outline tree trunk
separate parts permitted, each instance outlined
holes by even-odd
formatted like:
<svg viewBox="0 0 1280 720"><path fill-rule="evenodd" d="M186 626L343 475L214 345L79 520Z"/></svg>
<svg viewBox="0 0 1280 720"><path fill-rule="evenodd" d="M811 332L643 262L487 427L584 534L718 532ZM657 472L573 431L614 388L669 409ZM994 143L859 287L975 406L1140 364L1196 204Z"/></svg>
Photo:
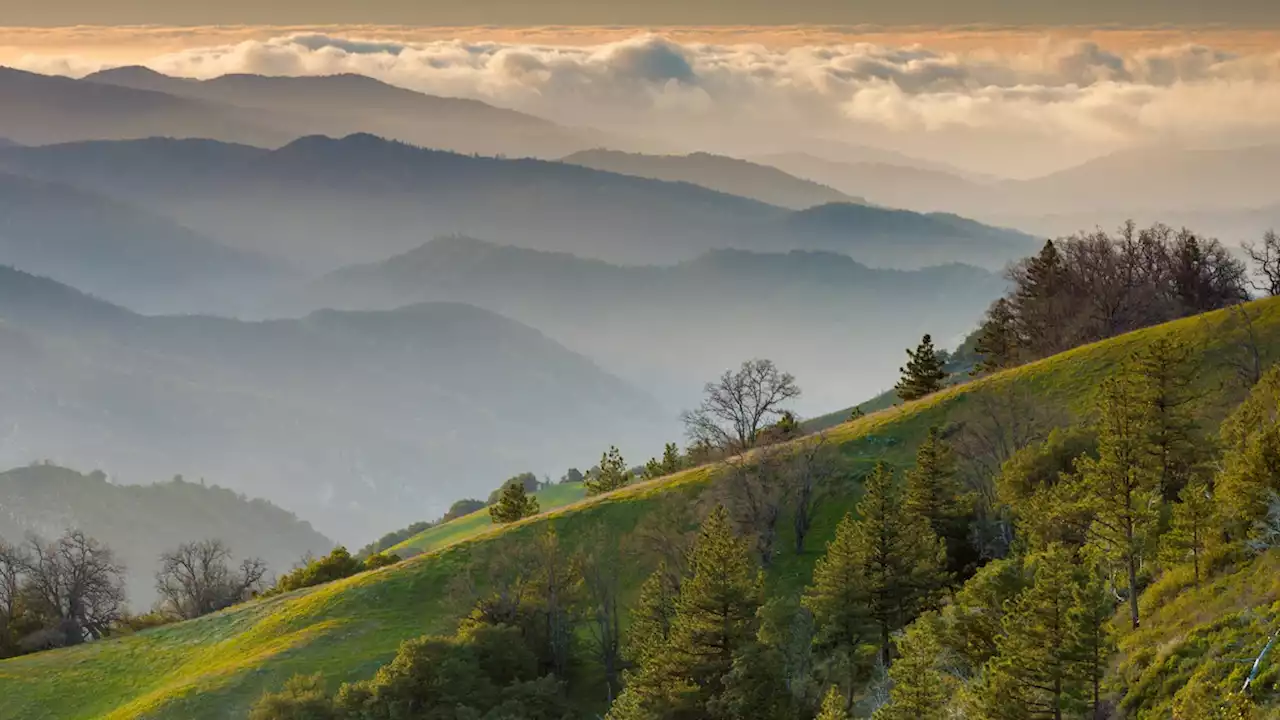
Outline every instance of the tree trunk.
<svg viewBox="0 0 1280 720"><path fill-rule="evenodd" d="M1138 595L1136 585L1137 563L1137 556L1131 551L1128 558L1128 566L1129 602L1132 628L1136 630L1139 626L1139 616Z"/></svg>

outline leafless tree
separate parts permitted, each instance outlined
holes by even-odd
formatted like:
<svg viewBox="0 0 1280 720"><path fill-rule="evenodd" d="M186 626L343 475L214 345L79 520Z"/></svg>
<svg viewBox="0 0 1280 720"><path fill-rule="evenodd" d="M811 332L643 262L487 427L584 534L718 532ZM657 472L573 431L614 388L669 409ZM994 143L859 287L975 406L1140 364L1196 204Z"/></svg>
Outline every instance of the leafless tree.
<svg viewBox="0 0 1280 720"><path fill-rule="evenodd" d="M581 562L582 576L585 588L587 624L595 656L604 674L606 685L607 700L611 705L621 686L621 677L623 666L620 597L621 590L619 573L622 566L617 543L611 542L602 531L598 531L590 544L591 550Z"/></svg>
<svg viewBox="0 0 1280 720"><path fill-rule="evenodd" d="M801 392L792 375L779 371L771 360L755 359L743 363L739 370L725 372L717 381L707 384L704 389L706 397L697 409L685 412L682 417L688 437L695 444L705 444L731 452L740 452L755 446L759 435L772 418L781 416L787 402L800 396Z"/></svg>
<svg viewBox="0 0 1280 720"><path fill-rule="evenodd" d="M244 559L237 570L231 569L232 551L219 540L211 539L181 544L177 549L161 554L161 567L156 576L156 588L161 597L164 610L184 619L203 616L245 600L256 590L260 590L267 571L265 563L257 558Z"/></svg>
<svg viewBox="0 0 1280 720"><path fill-rule="evenodd" d="M11 634L12 622L17 613L19 599L22 588L23 574L29 563L21 547L12 545L0 538L0 657L4 657L7 650L11 649L16 640Z"/></svg>
<svg viewBox="0 0 1280 720"><path fill-rule="evenodd" d="M1260 245L1249 243L1244 244L1244 248L1253 265L1253 271L1254 279L1250 281L1253 288L1270 296L1280 295L1280 237L1272 230L1268 230L1264 235Z"/></svg>
<svg viewBox="0 0 1280 720"><path fill-rule="evenodd" d="M811 529L814 515L823 496L824 482L829 480L835 470L835 453L824 432L799 444L787 464L785 471L792 511L793 534L796 554L804 554L805 542Z"/></svg>
<svg viewBox="0 0 1280 720"><path fill-rule="evenodd" d="M1259 382L1268 363L1266 348L1260 340L1255 322L1255 314L1245 305L1237 305L1228 309L1228 315L1219 328L1219 333L1224 336L1223 346L1232 350L1228 362L1234 370L1236 382L1246 390L1252 388Z"/></svg>
<svg viewBox="0 0 1280 720"><path fill-rule="evenodd" d="M787 449L777 446L766 446L750 453L725 460L725 471L718 480L711 499L726 508L739 533L754 540L755 549L762 567L769 568L775 555L778 526L789 498Z"/></svg>
<svg viewBox="0 0 1280 720"><path fill-rule="evenodd" d="M61 644L72 645L106 636L124 611L124 566L116 561L111 550L78 530L71 530L52 543L46 543L33 535L27 541L29 559L26 570L28 582L25 586L39 613L48 619Z"/></svg>

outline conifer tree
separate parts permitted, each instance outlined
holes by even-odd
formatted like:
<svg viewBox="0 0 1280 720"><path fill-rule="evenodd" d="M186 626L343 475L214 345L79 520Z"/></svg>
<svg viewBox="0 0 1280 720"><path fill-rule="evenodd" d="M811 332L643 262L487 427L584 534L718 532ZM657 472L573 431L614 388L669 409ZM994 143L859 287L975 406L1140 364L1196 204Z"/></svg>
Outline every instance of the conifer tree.
<svg viewBox="0 0 1280 720"><path fill-rule="evenodd" d="M645 464L644 476L646 480L661 478L675 473L682 469L683 462L680 456L678 446L674 443L666 443L662 459L652 458Z"/></svg>
<svg viewBox="0 0 1280 720"><path fill-rule="evenodd" d="M1005 298L999 298L989 309L979 332L974 351L981 359L974 368L972 375L980 375L1015 366L1018 361L1021 344L1017 334L1016 319L1010 302Z"/></svg>
<svg viewBox="0 0 1280 720"><path fill-rule="evenodd" d="M1210 488L1206 480L1197 478L1193 480L1183 488L1179 496L1180 501L1173 506L1170 529L1161 539L1166 558L1172 562L1191 562L1195 584L1200 584L1206 547L1214 528L1212 517L1215 510Z"/></svg>
<svg viewBox="0 0 1280 720"><path fill-rule="evenodd" d="M980 679L971 690L969 701L973 715L990 720L1026 720L1030 718L1051 718L1055 720L1075 716L1089 705L1093 687L1087 682L1085 637L1090 629L1086 624L1098 620L1097 615L1082 611L1079 578L1068 551L1061 546L1054 546L1036 559L1035 582L1013 602L1002 623L1005 632L997 641L997 653L986 666Z"/></svg>
<svg viewBox="0 0 1280 720"><path fill-rule="evenodd" d="M1071 330L1067 322L1071 316L1071 301L1067 270L1062 256L1054 242L1049 240L1036 256L1029 258L1014 270L1013 278L1017 284L1009 308L1014 317L1014 334L1032 344L1028 349L1033 357L1044 357L1070 348L1072 344Z"/></svg>
<svg viewBox="0 0 1280 720"><path fill-rule="evenodd" d="M846 709L847 704L838 687L832 685L824 697L819 714L817 715L816 720L852 720Z"/></svg>
<svg viewBox="0 0 1280 720"><path fill-rule="evenodd" d="M1089 532L1092 540L1127 572L1130 619L1134 629L1139 625L1137 574L1145 554L1157 530L1159 467L1151 445L1150 396L1145 387L1130 376L1122 374L1103 383L1098 424L1098 458L1084 457L1078 464L1080 487L1093 513Z"/></svg>
<svg viewBox="0 0 1280 720"><path fill-rule="evenodd" d="M1250 392L1249 397L1221 424L1221 440L1224 451L1220 470L1214 482L1214 494L1219 518L1218 523L1233 541L1241 542L1247 539L1257 521L1266 516L1271 496L1280 491L1280 364L1268 370Z"/></svg>
<svg viewBox="0 0 1280 720"><path fill-rule="evenodd" d="M523 483L517 483L506 484L496 503L490 507L489 511L493 522L499 524L511 523L539 513L540 509L539 503L536 497L528 495Z"/></svg>
<svg viewBox="0 0 1280 720"><path fill-rule="evenodd" d="M813 615L816 632L815 644L828 664L838 666L845 692L852 693L857 676L865 661L859 656L860 648L871 639L877 637L877 631L870 613L862 566L858 553L858 525L852 514L846 514L838 525L834 538L827 545L826 553L816 563L812 583L806 591L802 604Z"/></svg>
<svg viewBox="0 0 1280 720"><path fill-rule="evenodd" d="M934 627L935 617L924 616L911 624L897 642L899 658L889 671L891 686L888 703L875 711L872 720L946 720L949 716L948 705L956 688L956 681L939 668L939 659L944 652Z"/></svg>
<svg viewBox="0 0 1280 720"><path fill-rule="evenodd" d="M1196 371L1191 350L1183 341L1159 336L1131 360L1127 370L1137 376L1139 382L1145 384L1150 405L1150 442L1158 464L1160 494L1166 502L1173 502L1198 469L1202 444L1194 411L1195 392L1193 386Z"/></svg>
<svg viewBox="0 0 1280 720"><path fill-rule="evenodd" d="M969 560L967 550L969 546L968 529L966 525L967 505L973 505L958 483L953 451L946 441L942 439L938 428L933 427L924 441L918 448L915 465L906 472L905 506L907 510L923 517L928 521L935 534L944 541L947 551L947 570L957 574L963 572Z"/></svg>
<svg viewBox="0 0 1280 720"><path fill-rule="evenodd" d="M1073 604L1068 616L1071 635L1067 644L1072 680L1082 688L1079 694L1086 709L1085 717L1098 717L1102 706L1101 689L1102 683L1114 645L1114 640L1110 632L1111 622L1114 612L1114 604L1101 579L1094 573L1086 573L1083 569L1076 572L1084 576L1078 579L1073 592Z"/></svg>
<svg viewBox="0 0 1280 720"><path fill-rule="evenodd" d="M594 476L588 476L585 480L585 487L588 495L592 496L614 491L630 484L632 477L630 472L618 449L612 446L602 456L600 463Z"/></svg>
<svg viewBox="0 0 1280 720"><path fill-rule="evenodd" d="M944 366L944 360L934 347L931 335L925 334L916 350L907 349L908 361L907 365L900 369L902 377L895 389L899 398L904 401L911 401L925 397L942 389L947 376Z"/></svg>
<svg viewBox="0 0 1280 720"><path fill-rule="evenodd" d="M630 616L630 624L624 648L625 659L635 667L643 668L656 658L666 646L675 609L676 590L672 585L666 566L663 562L659 567L641 586L637 604Z"/></svg>
<svg viewBox="0 0 1280 720"><path fill-rule="evenodd" d="M676 599L667 642L661 651L649 655L609 713L611 720L660 717L708 717L714 707L723 707L725 680L736 662L755 640L762 589L760 573L753 564L747 542L735 536L725 508L717 507L704 522L689 557L689 569Z"/></svg>

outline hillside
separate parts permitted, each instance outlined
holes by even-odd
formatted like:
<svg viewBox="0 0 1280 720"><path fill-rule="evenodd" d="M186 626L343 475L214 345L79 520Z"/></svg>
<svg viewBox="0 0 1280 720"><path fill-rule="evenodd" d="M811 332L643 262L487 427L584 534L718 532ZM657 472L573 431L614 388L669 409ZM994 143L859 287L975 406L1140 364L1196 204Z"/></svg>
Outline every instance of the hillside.
<svg viewBox="0 0 1280 720"><path fill-rule="evenodd" d="M123 718L156 717L218 718L241 713L263 690L278 688L291 674L323 671L327 684L368 676L393 655L400 639L428 632L449 632L468 607L447 589L459 574L482 578L486 568L496 568L549 524L555 527L563 547L576 548L607 542L626 543L652 518L669 517L677 524L693 522L693 506L715 475L715 467L703 467L565 507L512 526L485 532L396 566L314 589L243 606L214 616L129 637L0 663L0 690L7 694L0 718ZM1232 313L1219 312L1137 332L953 388L916 403L884 411L831 429L829 438L839 446L844 465L815 521L812 548L831 538L836 520L852 505L859 488L858 478L875 459L903 465L931 426L945 425L957 433L986 428L994 413L1017 410L1016 400L1033 392L1036 405L1062 422L1092 413L1100 381L1129 353L1161 337L1175 336L1196 348L1203 363L1196 383L1215 392L1199 395L1198 413L1208 421L1219 420L1244 391L1232 382L1240 343ZM774 594L793 593L807 581L816 552L798 556L784 552L770 571L768 586ZM1280 300L1267 300L1250 307L1260 350L1271 360L1280 352ZM656 565L657 558L639 544L622 572L627 599L632 599L643 576ZM1244 625L1232 647L1248 647L1251 656L1267 639L1259 625ZM1167 616L1158 614L1142 626L1156 634ZM1266 596L1232 593L1247 605ZM1175 644L1185 635L1168 627Z"/></svg>
<svg viewBox="0 0 1280 720"><path fill-rule="evenodd" d="M676 182L685 182L782 207L798 210L829 203L860 202L859 198L847 195L825 185L793 176L776 168L730 157L701 153L685 155L648 155L600 149L574 153L564 158L563 162L616 173Z"/></svg>
<svg viewBox="0 0 1280 720"><path fill-rule="evenodd" d="M125 482L149 481L182 473L273 501L300 514L335 539L356 547L390 528L441 514L458 495L487 491L497 480L528 469L551 473L595 457L607 446L652 447L668 434L651 399L527 326L473 306L444 303L423 304L386 312L317 312L300 319L254 323L200 316L142 317L50 281L0 267L0 329L13 337L0 345L6 373L23 381L0 384L0 462L12 467L48 457L67 466L104 468ZM492 437L513 437L499 450L491 446Z"/></svg>
<svg viewBox="0 0 1280 720"><path fill-rule="evenodd" d="M252 499L218 486L180 479L148 485L122 485L111 482L104 474L83 474L57 466L35 465L0 473L0 538L19 543L29 532L51 540L70 528L78 528L110 546L127 568L127 591L130 604L138 611L149 609L153 599L158 554L182 543L207 539L222 539L239 558L260 557L275 575L288 570L300 558L309 553L324 554L334 543L288 512L263 500Z"/></svg>
<svg viewBox="0 0 1280 720"><path fill-rule="evenodd" d="M1005 286L997 275L972 266L952 265L908 271L869 268L845 256L824 252L758 253L720 249L675 265L632 267L500 245L462 237L444 237L382 262L345 268L318 281L283 305L283 312L303 313L322 307L345 309L387 309L424 301L465 302L497 312L537 328L666 401L674 413L686 407L707 380L750 357L769 357L797 376L807 395L798 409L805 414L830 410L832 398L866 398L891 384L904 347L916 344L924 333L932 333L947 345L959 339ZM670 347L700 346L698 353L671 353Z"/></svg>
<svg viewBox="0 0 1280 720"><path fill-rule="evenodd" d="M286 281L276 262L249 250L232 250L190 230L169 219L105 197L57 183L48 183L0 173L0 264L51 278L143 313L181 313L249 307L271 287Z"/></svg>
<svg viewBox="0 0 1280 720"><path fill-rule="evenodd" d="M558 162L477 157L417 148L364 134L338 139L306 137L274 151L203 141L153 140L117 143L88 143L0 150L0 169L115 197L172 219L225 245L268 253L307 272L325 273L349 264L373 262L413 249L436 235L465 234L530 248L630 264L681 262L715 249L731 248L769 252L803 249L837 252L877 266L912 268L948 262L968 262L996 269L1036 247L1030 236L946 217L849 205L829 205L802 212L813 216L692 185L617 174Z"/></svg>
<svg viewBox="0 0 1280 720"><path fill-rule="evenodd" d="M85 76L87 82L158 92L217 105L253 111L263 122L295 137L317 134L336 136L367 132L432 148L490 155L555 157L584 148L604 137L596 132L564 128L544 119L473 100L426 95L356 74L293 77L238 74L199 80L167 76L144 67L119 67Z"/></svg>

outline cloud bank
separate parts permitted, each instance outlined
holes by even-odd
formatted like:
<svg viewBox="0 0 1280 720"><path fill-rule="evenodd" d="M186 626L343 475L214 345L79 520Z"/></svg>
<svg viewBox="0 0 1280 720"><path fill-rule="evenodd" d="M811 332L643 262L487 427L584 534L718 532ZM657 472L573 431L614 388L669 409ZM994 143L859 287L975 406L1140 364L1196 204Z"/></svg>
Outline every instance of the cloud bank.
<svg viewBox="0 0 1280 720"><path fill-rule="evenodd" d="M594 44L561 44L512 40L428 39L294 31L289 34L149 53L129 59L169 74L205 78L231 73L290 75L358 73L427 93L473 98L551 118L559 122L669 139L684 146L734 152L813 148L820 139L888 147L988 172L1018 175L1034 174L1127 146L1166 141L1205 146L1280 141L1280 51L1256 47L1225 49L1194 42L1113 49L1095 40L1046 38L1012 47L996 43L944 48L921 42L897 45L846 40L817 44L685 41L650 33ZM28 52L13 63L31 70L76 75L110 64L71 53Z"/></svg>

